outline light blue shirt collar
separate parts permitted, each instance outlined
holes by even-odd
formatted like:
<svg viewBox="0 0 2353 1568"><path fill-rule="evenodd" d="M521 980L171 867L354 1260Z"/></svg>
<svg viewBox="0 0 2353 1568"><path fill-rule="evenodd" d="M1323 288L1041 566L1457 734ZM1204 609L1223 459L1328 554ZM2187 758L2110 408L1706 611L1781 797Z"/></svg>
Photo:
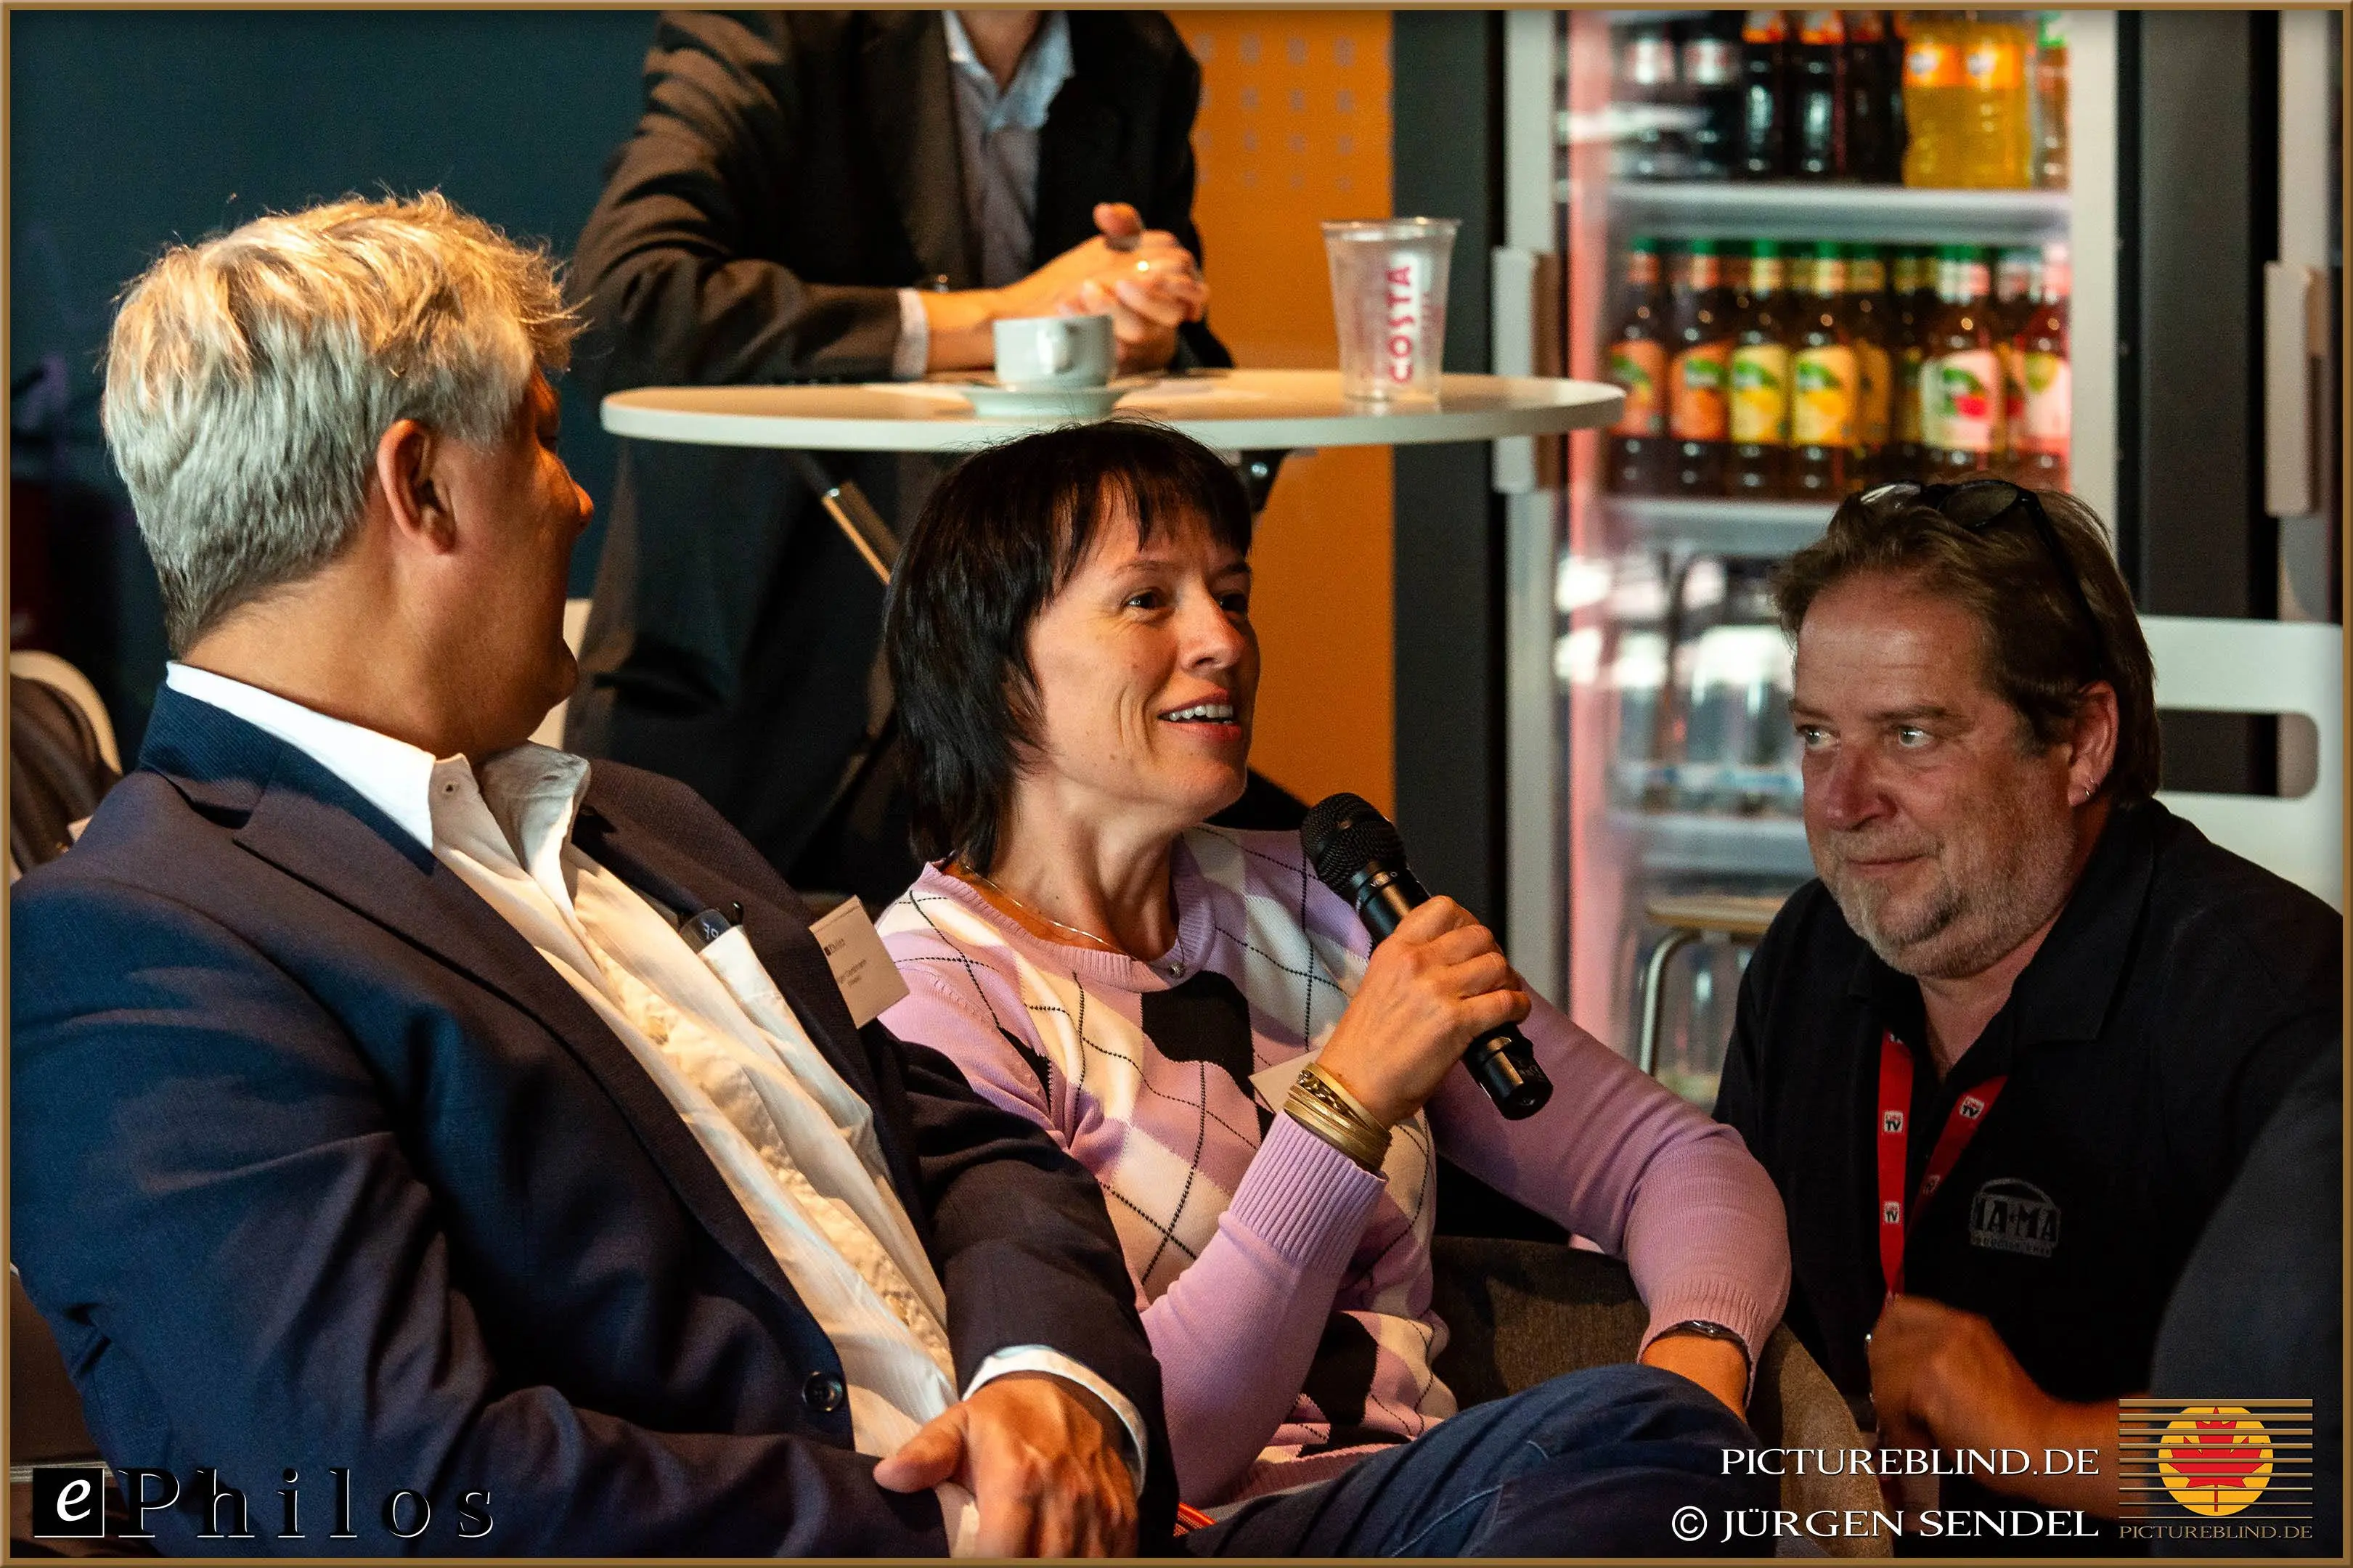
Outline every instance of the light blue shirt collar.
<svg viewBox="0 0 2353 1568"><path fill-rule="evenodd" d="M1066 14L1060 11L1047 11L1021 59L1012 82L1000 93L993 76L979 59L955 10L942 12L952 66L977 88L986 111L983 131L990 134L1010 127L1035 132L1042 127L1056 94L1074 73Z"/></svg>

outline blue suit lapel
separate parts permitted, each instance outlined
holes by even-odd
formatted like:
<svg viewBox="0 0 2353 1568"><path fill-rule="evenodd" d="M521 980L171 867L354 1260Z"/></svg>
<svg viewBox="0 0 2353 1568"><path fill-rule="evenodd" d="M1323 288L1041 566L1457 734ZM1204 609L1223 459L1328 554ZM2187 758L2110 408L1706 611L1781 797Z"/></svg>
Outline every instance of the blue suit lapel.
<svg viewBox="0 0 2353 1568"><path fill-rule="evenodd" d="M749 1274L797 1305L797 1297L743 1207L659 1086L596 1013L531 945L456 876L342 781L305 754L220 710L166 689L159 698L140 763L165 775L200 809L249 809L233 841L297 880L369 919L536 1019L575 1056L625 1114L640 1143L688 1209Z"/></svg>

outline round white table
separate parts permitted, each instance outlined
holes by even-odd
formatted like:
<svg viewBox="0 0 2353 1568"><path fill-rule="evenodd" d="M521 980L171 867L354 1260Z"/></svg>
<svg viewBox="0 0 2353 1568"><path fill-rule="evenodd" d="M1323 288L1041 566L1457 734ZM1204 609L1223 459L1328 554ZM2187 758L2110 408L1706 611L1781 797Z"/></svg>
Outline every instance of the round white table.
<svg viewBox="0 0 2353 1568"><path fill-rule="evenodd" d="M1445 375L1437 400L1365 405L1342 399L1337 371L1234 370L1134 380L1113 412L1149 416L1223 451L1471 441L1552 434L1611 424L1622 406L1623 392L1607 384L1532 377ZM602 405L603 424L613 434L632 438L735 447L844 451L952 451L970 449L1070 422L1061 416L983 418L943 379L916 383L643 388L610 395Z"/></svg>
<svg viewBox="0 0 2353 1568"><path fill-rule="evenodd" d="M1261 506L1282 452L1300 448L1476 441L1557 434L1614 423L1623 405L1623 392L1609 384L1535 377L1445 374L1437 399L1373 404L1344 400L1337 371L1219 370L1135 379L1113 412L1153 416L1218 450L1241 453L1254 507ZM809 453L824 451L961 452L1072 422L1067 415L983 418L955 390L953 377L911 383L647 387L609 395L600 406L604 427L630 439L784 450L873 569L886 580L899 551L895 537L853 483L836 481Z"/></svg>

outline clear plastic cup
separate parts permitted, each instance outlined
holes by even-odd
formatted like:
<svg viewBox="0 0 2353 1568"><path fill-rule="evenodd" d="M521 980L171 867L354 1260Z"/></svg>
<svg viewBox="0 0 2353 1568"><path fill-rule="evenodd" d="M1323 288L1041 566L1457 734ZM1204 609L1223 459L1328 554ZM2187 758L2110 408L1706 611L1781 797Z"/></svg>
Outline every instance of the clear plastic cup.
<svg viewBox="0 0 2353 1568"><path fill-rule="evenodd" d="M1331 279L1344 397L1361 400L1436 397L1442 363L1449 269L1458 221L1442 217L1323 223Z"/></svg>

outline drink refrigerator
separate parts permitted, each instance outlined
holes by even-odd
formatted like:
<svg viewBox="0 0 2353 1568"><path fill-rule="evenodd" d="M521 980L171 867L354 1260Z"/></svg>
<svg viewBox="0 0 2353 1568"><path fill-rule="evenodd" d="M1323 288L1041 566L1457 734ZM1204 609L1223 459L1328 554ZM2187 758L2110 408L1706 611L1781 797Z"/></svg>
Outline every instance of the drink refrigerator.
<svg viewBox="0 0 2353 1568"><path fill-rule="evenodd" d="M1498 443L1493 479L1504 500L1505 936L1516 965L1586 1027L1632 1057L1642 1036L1646 974L1659 991L1655 1071L1687 1098L1711 1104L1749 941L1729 933L1811 876L1787 717L1788 660L1763 586L1771 563L1820 533L1833 502L1615 492L1602 482L1607 437L1586 433L1558 444ZM1884 246L2064 247L2072 263L2069 488L2142 549L2129 518L2152 469L2138 460L2158 395L2134 379L2137 247L2151 230L2137 214L2131 138L2139 135L2137 37L2113 11L2064 13L2064 187L1964 189L1785 179L1690 179L1670 160L1633 166L1651 127L1692 123L1687 104L1628 85L1659 37L1723 36L1734 13L1590 11L1504 16L1504 246L1493 257L1493 368L1606 380L1630 242L1644 236L1670 253L1695 239L1876 242ZM2303 205L2336 211L2334 69L2297 89L2282 70L2279 181L2280 263L2309 262L2291 281L2321 298L2302 370L2328 382L2339 240L2291 235ZM2275 605L2211 612L2337 618L2333 593L2309 584L2336 578L2335 411L2321 389L2306 395L2313 490L2278 503L2281 593ZM2299 36L2333 60L2340 43L2329 17L2282 13L2281 60ZM1690 909L1734 899L1707 939L1672 938ZM2254 321L2267 320L2260 278L2241 290ZM2300 166L2289 142L2320 148L2318 167ZM2258 413L2254 439L2280 444Z"/></svg>

